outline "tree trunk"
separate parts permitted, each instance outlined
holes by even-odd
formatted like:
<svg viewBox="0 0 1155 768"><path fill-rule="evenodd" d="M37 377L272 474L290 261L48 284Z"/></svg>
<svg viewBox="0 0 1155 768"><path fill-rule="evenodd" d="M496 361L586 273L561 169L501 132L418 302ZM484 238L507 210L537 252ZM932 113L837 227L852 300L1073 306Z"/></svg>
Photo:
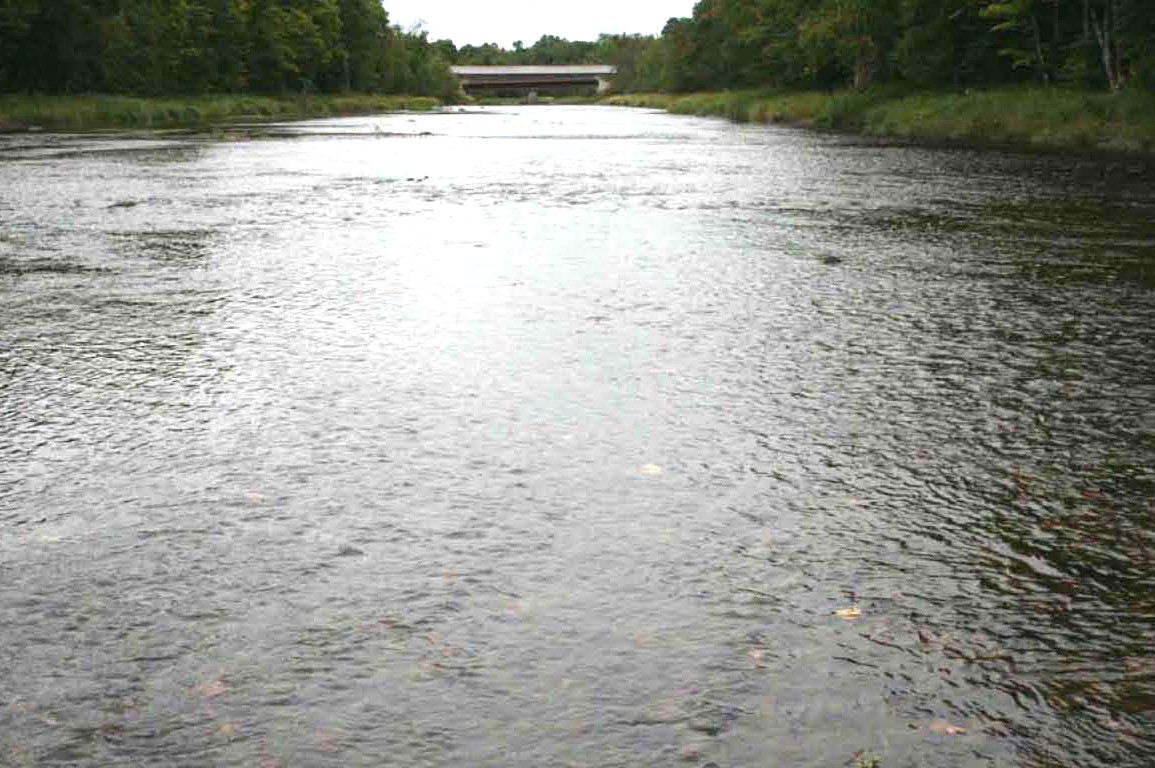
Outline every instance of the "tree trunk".
<svg viewBox="0 0 1155 768"><path fill-rule="evenodd" d="M1119 42L1119 32L1122 25L1119 16L1118 0L1110 0L1110 4L1112 8L1112 38L1113 70L1115 74L1116 81L1113 90L1117 91L1120 90L1127 80L1127 73L1123 67L1123 58L1122 47Z"/></svg>
<svg viewBox="0 0 1155 768"><path fill-rule="evenodd" d="M1118 49L1117 30L1117 15L1116 0L1105 0L1102 19L1092 10L1090 15L1092 27L1099 46L1102 60L1109 87L1112 92L1117 92L1122 84L1120 53Z"/></svg>
<svg viewBox="0 0 1155 768"><path fill-rule="evenodd" d="M862 37L859 41L854 70L854 80L853 87L855 91L862 91L869 87L872 81L874 71L875 51L873 41L870 37Z"/></svg>
<svg viewBox="0 0 1155 768"><path fill-rule="evenodd" d="M1031 15L1032 28L1036 51L1037 69L1044 83L1050 85L1050 77L1042 43L1040 27L1038 18L1033 12Z"/></svg>

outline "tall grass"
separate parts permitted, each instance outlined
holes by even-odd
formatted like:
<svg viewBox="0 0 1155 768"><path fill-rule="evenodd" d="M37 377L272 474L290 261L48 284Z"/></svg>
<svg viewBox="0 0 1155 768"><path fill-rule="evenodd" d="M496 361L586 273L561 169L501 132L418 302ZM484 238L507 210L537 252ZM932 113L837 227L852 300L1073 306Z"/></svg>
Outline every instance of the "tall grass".
<svg viewBox="0 0 1155 768"><path fill-rule="evenodd" d="M664 109L677 114L714 115L742 122L779 123L849 131L881 136L991 144L1023 145L1047 149L1111 151L1155 155L1155 97L1138 91L1115 95L1053 88L1027 88L957 93L910 94L886 89L862 93L838 92L769 93L748 91L678 95L648 94L609 96L603 104Z"/></svg>
<svg viewBox="0 0 1155 768"><path fill-rule="evenodd" d="M662 109L675 114L725 117L738 122L753 122L768 123L779 122L822 127L849 127L848 120L864 97L847 93L838 94L810 92L778 94L749 91L724 92L677 95L665 94L635 94L610 96L602 102L611 105Z"/></svg>
<svg viewBox="0 0 1155 768"><path fill-rule="evenodd" d="M264 119L323 116L398 111L427 111L440 106L441 102L434 98L359 94L329 96L272 97L219 95L176 99L159 99L113 96L46 96L10 95L0 96L0 130L20 130L34 128L49 130L84 130L106 128L167 128L206 125L245 118Z"/></svg>
<svg viewBox="0 0 1155 768"><path fill-rule="evenodd" d="M1155 152L1155 101L1148 95L1132 91L1116 95L1036 88L943 95L915 95L883 103L865 111L862 117L862 130L872 135L1028 145L1041 148L1115 151L1148 154Z"/></svg>

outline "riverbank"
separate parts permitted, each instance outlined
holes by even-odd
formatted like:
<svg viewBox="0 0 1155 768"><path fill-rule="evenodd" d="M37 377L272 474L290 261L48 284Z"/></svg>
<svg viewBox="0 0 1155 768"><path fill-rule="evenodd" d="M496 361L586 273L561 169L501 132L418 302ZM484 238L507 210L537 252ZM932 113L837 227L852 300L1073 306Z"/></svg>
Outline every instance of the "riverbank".
<svg viewBox="0 0 1155 768"><path fill-rule="evenodd" d="M546 96L539 96L536 100L532 101L524 97L506 97L484 96L470 98L469 103L479 106L581 106L596 105L600 103L601 97L593 95L587 96Z"/></svg>
<svg viewBox="0 0 1155 768"><path fill-rule="evenodd" d="M8 95L0 96L0 132L38 130L80 131L108 128L142 128L146 129L194 127L241 119L288 119L403 111L429 111L443 104L436 98L388 95L346 94L282 97L221 95L173 99L161 99L95 95L87 96L42 96Z"/></svg>
<svg viewBox="0 0 1155 768"><path fill-rule="evenodd" d="M722 116L740 122L780 123L853 132L873 136L992 145L1022 146L1041 149L1155 155L1155 99L1143 93L1110 94L1036 88L943 94L899 94L888 92L816 92L777 94L746 91L681 95L645 94L611 96L601 102L609 105L656 108L679 114Z"/></svg>

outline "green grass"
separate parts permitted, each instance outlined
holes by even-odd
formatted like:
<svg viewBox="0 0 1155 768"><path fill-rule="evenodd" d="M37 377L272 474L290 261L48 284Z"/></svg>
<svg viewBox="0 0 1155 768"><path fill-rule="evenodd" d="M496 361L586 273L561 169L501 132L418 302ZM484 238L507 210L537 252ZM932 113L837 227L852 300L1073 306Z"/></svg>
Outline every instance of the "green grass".
<svg viewBox="0 0 1155 768"><path fill-rule="evenodd" d="M725 117L738 122L785 123L828 128L850 128L853 117L870 98L858 94L812 92L771 94L752 91L686 94L685 95L651 94L619 95L606 98L602 103L613 105L663 109L675 114Z"/></svg>
<svg viewBox="0 0 1155 768"><path fill-rule="evenodd" d="M686 97L676 96L671 94L657 93L640 93L638 94L621 94L608 96L602 99L601 103L613 106L619 106L652 109L658 109L670 111L674 102Z"/></svg>
<svg viewBox="0 0 1155 768"><path fill-rule="evenodd" d="M664 109L677 114L714 115L742 122L779 123L857 132L874 136L971 143L1027 146L1051 150L1107 151L1135 154L1155 154L1155 96L1135 91L1116 95L1060 89L1026 88L958 93L914 94L883 90L862 93L836 92L770 93L748 91L678 95L652 94L610 96L603 104Z"/></svg>
<svg viewBox="0 0 1155 768"><path fill-rule="evenodd" d="M75 131L109 128L143 128L147 129L204 126L239 119L260 119L293 118L403 111L428 111L442 104L435 98L382 95L349 94L288 97L242 96L223 95L172 99L160 99L94 95L86 96L42 96L10 95L0 96L0 132L38 128L46 130Z"/></svg>

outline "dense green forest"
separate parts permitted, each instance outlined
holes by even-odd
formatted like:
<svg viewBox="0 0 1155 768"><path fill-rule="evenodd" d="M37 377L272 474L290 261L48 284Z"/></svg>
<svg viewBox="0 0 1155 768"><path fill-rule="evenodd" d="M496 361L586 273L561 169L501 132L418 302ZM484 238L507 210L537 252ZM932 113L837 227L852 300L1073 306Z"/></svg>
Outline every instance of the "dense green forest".
<svg viewBox="0 0 1155 768"><path fill-rule="evenodd" d="M596 42L573 42L547 36L528 49L516 43L511 51L493 45L455 49L441 41L443 53L455 62L481 64L613 63L620 69L614 90L679 92L755 88L821 89L850 87L860 91L874 85L895 83L925 89L984 87L1021 83L1061 84L1114 91L1129 85L1155 89L1155 0L833 0L699 0L691 18L670 19L660 37L604 36Z"/></svg>
<svg viewBox="0 0 1155 768"><path fill-rule="evenodd" d="M683 92L730 89L862 89L888 84L935 90L1027 83L1071 85L1086 89L1155 88L1155 0L699 0L690 18L670 19L661 36L605 35L595 41L570 41L547 34L531 46L457 45L391 26L380 0L0 0L0 93L183 95L253 92L278 95L320 92L403 93L451 98L458 91L449 64L534 64L609 63L618 66L617 92Z"/></svg>
<svg viewBox="0 0 1155 768"><path fill-rule="evenodd" d="M153 95L255 92L274 94L357 92L450 95L458 90L447 63L422 32L405 32L391 25L379 0L0 0L0 92L89 93Z"/></svg>
<svg viewBox="0 0 1155 768"><path fill-rule="evenodd" d="M643 72L671 90L762 85L825 87L849 85L859 90L878 83L900 82L922 87L988 86L1011 82L1066 83L1117 90L1131 80L1151 85L1155 75L1155 13L1150 0L1013 0L993 3L988 0L704 0L697 5L692 18L668 23L660 46L644 63Z"/></svg>

